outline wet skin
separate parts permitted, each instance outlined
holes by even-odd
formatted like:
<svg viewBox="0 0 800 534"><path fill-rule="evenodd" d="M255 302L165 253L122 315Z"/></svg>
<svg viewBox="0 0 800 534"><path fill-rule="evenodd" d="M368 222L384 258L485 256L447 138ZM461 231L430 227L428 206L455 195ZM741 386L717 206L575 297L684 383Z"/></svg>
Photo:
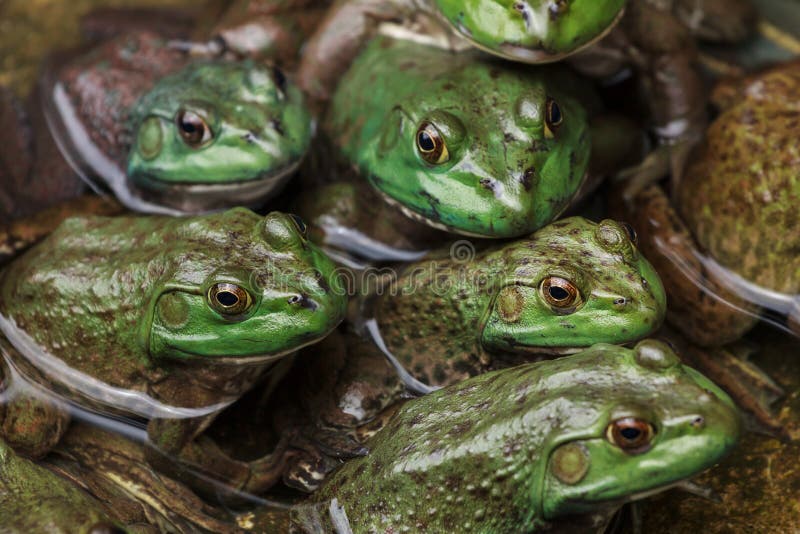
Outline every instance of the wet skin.
<svg viewBox="0 0 800 534"><path fill-rule="evenodd" d="M370 454L345 463L311 498L323 504L315 515L309 508L296 511L298 523L331 525L332 516L346 518L354 532L371 532L405 528L435 531L536 532L579 525L585 530L598 516L607 519L621 504L675 484L713 465L733 447L739 436L739 414L729 397L705 377L680 363L679 359L665 344L647 339L633 350L601 344L571 356L485 374L406 403L368 443ZM334 497L342 510L332 514L328 505Z"/></svg>
<svg viewBox="0 0 800 534"><path fill-rule="evenodd" d="M161 217L74 218L66 221L51 236L8 265L0 277L0 311L5 338L3 345L11 401L2 406L2 432L15 448L33 456L41 456L59 440L69 421L62 405L13 387L33 381L78 405L149 419L147 432L156 452L191 459L201 470L213 464L212 475L226 477L234 484L253 484L253 491L271 484L274 458L248 464L234 461L196 443L195 439L220 411L268 374L277 378L292 351L323 338L344 316L345 296L331 261L306 239L303 224L278 211L263 217L241 207L216 215L181 219Z"/></svg>
<svg viewBox="0 0 800 534"><path fill-rule="evenodd" d="M377 328L388 349L409 372L428 385L445 385L485 371L507 358L512 360L534 354L565 354L598 343L626 343L640 339L654 332L662 322L667 304L659 277L631 240L631 228L611 220L594 223L578 216L553 223L524 239L475 252L463 243L405 267L392 282L394 290L368 298L364 305L366 318L374 317ZM429 321L420 321L421 316L433 318Z"/></svg>
<svg viewBox="0 0 800 534"><path fill-rule="evenodd" d="M320 345L306 349L286 382L282 395L289 398L273 417L279 430L302 427L313 443L323 444L322 455L310 453L293 461L283 478L288 484L306 490L314 488L334 464L325 455L352 455L360 452L352 429L375 418L378 413L412 392L420 394L493 370L544 357L572 353L598 343L630 343L656 332L664 317L666 305L662 283L648 262L640 255L623 225L609 219L598 224L576 217L551 224L527 238L476 252L468 248L445 249L421 261L407 265L395 278L386 277L371 294L356 302L355 325L363 339L351 331L325 339ZM382 342L390 361L378 349Z"/></svg>
<svg viewBox="0 0 800 534"><path fill-rule="evenodd" d="M341 81L322 127L323 136L329 141L342 168L356 167L379 197L412 220L440 230L479 237L514 237L527 234L555 219L569 205L586 176L591 142L588 119L581 100L582 94L574 79L562 70L523 71L513 65L484 60L473 54L453 55L445 51L405 41L379 37L370 44ZM341 201L323 213L302 212L307 219L315 222L327 216L340 219ZM374 224L357 229L369 235L377 233ZM331 187L306 196L329 197ZM371 210L369 205L362 207L357 196L355 210Z"/></svg>
<svg viewBox="0 0 800 534"><path fill-rule="evenodd" d="M75 172L102 188L108 188L128 209L165 214L195 213L243 205L257 205L276 193L292 175L309 146L312 122L299 89L279 70L247 60L196 59L169 45L166 38L144 31L119 35L76 56L51 62L40 83L41 99L33 105L43 108L47 121L36 125L33 159L46 158L55 171L38 162L5 174L15 197L24 201L15 211L29 213L75 194L79 184ZM24 117L18 120L20 133L26 133ZM20 136L15 128L5 136Z"/></svg>

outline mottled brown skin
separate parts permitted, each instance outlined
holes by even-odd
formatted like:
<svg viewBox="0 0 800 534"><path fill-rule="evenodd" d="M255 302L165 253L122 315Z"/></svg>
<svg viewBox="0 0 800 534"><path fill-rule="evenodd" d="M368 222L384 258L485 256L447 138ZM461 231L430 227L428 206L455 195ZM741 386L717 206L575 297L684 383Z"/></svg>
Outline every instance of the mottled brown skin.
<svg viewBox="0 0 800 534"><path fill-rule="evenodd" d="M699 244L717 261L757 285L786 294L800 293L800 164L800 148L797 143L797 133L800 126L800 103L797 98L800 87L800 60L751 77L741 83L737 99L725 98L731 91L723 87L715 101L725 105L720 115L708 129L705 142L693 156L680 190L679 205L681 213Z"/></svg>

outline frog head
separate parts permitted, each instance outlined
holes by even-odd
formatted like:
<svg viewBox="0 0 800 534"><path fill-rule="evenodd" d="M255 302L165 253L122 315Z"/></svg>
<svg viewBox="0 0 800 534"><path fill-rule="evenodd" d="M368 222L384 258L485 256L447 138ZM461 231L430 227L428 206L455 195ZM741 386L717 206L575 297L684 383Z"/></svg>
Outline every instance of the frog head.
<svg viewBox="0 0 800 534"><path fill-rule="evenodd" d="M585 352L589 360L581 370L571 369L572 373L587 374L581 386L564 393L570 397L571 410L580 415L566 421L548 447L549 457L543 476L542 491L543 517L547 519L592 511L607 505L613 507L655 493L694 475L716 463L735 445L741 430L738 410L728 395L700 373L684 365L668 346L655 340L644 340L632 350L602 344Z"/></svg>
<svg viewBox="0 0 800 534"><path fill-rule="evenodd" d="M175 270L153 295L141 335L148 347L151 359L221 359L228 361L260 362L274 359L320 339L329 333L343 318L346 301L346 295L332 262L307 239L305 226L299 218L277 212L261 217L244 208L237 208L213 217L198 217L185 227L184 237L187 247L175 255Z"/></svg>
<svg viewBox="0 0 800 534"><path fill-rule="evenodd" d="M515 268L502 280L484 323L481 339L483 346L490 351L569 353L600 343L622 344L640 339L658 329L666 313L666 297L661 281L652 266L636 249L636 233L629 225L610 220L595 223L580 217L573 217L550 224L516 246L507 249L507 263Z"/></svg>
<svg viewBox="0 0 800 534"><path fill-rule="evenodd" d="M586 112L572 93L564 90L562 71L548 69L532 73L501 65L490 66L474 61L439 75L434 74L421 92L415 92L396 103L388 118L381 121L381 130L375 140L364 140L361 162L372 185L392 204L399 206L407 216L436 227L465 235L500 238L524 235L552 221L566 208L584 179L590 151L590 141Z"/></svg>
<svg viewBox="0 0 800 534"><path fill-rule="evenodd" d="M626 0L433 0L434 7L459 33L479 47L491 53L516 61L535 63L556 61L589 45L607 33L621 17Z"/></svg>
<svg viewBox="0 0 800 534"><path fill-rule="evenodd" d="M127 174L135 186L169 204L188 209L210 209L239 202L252 205L282 185L297 167L309 145L311 133L311 117L304 105L302 93L276 68L269 68L249 62L201 62L193 62L177 73L163 79L139 100L133 111L134 139L128 161Z"/></svg>

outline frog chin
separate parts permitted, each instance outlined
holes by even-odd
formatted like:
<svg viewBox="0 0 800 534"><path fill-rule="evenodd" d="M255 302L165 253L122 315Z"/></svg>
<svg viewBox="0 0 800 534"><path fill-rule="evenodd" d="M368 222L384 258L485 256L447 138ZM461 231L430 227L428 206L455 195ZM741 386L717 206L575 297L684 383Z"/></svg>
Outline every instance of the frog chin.
<svg viewBox="0 0 800 534"><path fill-rule="evenodd" d="M470 232L444 224L440 221L432 219L421 214L404 205L377 188L375 188L379 195L386 203L400 211L403 215L412 220L426 225L438 230L470 237L481 238L493 237L493 236Z"/></svg>
<svg viewBox="0 0 800 534"><path fill-rule="evenodd" d="M135 172L130 175L130 184L140 195L148 200L186 212L199 212L217 210L236 205L250 206L258 204L268 197L278 193L300 166L301 160L296 160L271 170L261 173L254 178L241 180L227 181L223 183L199 183L166 181L158 178L153 172Z"/></svg>

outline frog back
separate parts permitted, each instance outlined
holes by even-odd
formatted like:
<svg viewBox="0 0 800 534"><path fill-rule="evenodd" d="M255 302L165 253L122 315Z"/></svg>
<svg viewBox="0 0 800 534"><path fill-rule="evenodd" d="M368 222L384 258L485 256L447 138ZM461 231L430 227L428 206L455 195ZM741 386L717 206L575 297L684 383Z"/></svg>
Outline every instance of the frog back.
<svg viewBox="0 0 800 534"><path fill-rule="evenodd" d="M186 241L186 222L180 219L129 217L109 218L69 218L49 237L7 266L0 280L0 314L28 336L40 347L68 364L99 378L106 378L121 385L148 366L147 347L143 339L151 313L150 300L168 280L174 282L176 262L196 260L201 253L192 251L192 244Z"/></svg>
<svg viewBox="0 0 800 534"><path fill-rule="evenodd" d="M696 153L681 186L680 205L682 213L698 242L711 256L749 281L780 292L795 293L800 291L800 225L800 149L796 142L797 126L800 122L800 104L789 96L800 91L800 62L795 62L749 80L738 93L737 103L729 106L708 129L706 140Z"/></svg>

